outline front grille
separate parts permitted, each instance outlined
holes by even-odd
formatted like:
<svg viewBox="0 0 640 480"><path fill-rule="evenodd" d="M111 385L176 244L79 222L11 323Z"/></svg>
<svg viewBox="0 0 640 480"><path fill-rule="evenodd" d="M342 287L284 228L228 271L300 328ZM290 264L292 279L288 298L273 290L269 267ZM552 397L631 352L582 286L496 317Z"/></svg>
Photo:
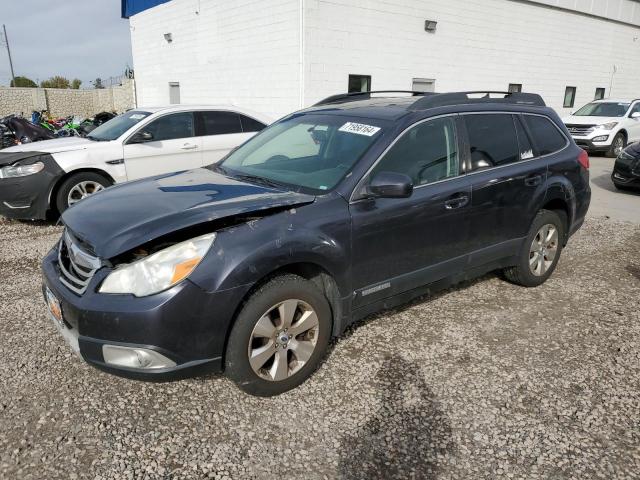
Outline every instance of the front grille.
<svg viewBox="0 0 640 480"><path fill-rule="evenodd" d="M585 125L571 124L567 124L566 126L572 136L587 136L593 132L595 125Z"/></svg>
<svg viewBox="0 0 640 480"><path fill-rule="evenodd" d="M80 242L75 239L66 229L59 244L58 259L58 264L61 274L59 278L64 285L76 294L81 295L85 292L91 279L95 273L102 265L100 259L90 254L79 246Z"/></svg>

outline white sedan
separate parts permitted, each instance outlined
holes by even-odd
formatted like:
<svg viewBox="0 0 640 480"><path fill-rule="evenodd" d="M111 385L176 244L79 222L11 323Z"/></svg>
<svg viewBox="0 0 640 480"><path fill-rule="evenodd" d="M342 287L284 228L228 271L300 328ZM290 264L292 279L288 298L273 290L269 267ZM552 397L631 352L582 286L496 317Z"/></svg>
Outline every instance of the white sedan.
<svg viewBox="0 0 640 480"><path fill-rule="evenodd" d="M85 138L70 137L25 144L5 149L0 152L0 213L10 218L43 219L51 211L60 213L81 199L114 184L156 175L200 167L214 163L269 124L272 120L258 113L230 106L196 106L175 105L161 108L138 108L118 116L95 129Z"/></svg>

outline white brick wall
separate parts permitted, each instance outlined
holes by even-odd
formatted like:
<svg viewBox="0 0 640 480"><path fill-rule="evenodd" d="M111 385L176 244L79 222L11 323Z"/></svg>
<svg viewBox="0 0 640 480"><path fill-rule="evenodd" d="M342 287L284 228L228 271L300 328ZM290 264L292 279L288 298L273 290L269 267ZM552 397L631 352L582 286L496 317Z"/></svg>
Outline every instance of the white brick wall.
<svg viewBox="0 0 640 480"><path fill-rule="evenodd" d="M139 106L169 103L169 82L180 82L182 103L234 103L278 117L332 94L345 91L349 74L371 74L373 89L410 89L412 78L435 78L437 91L489 89L506 90L509 83L522 83L525 91L539 92L561 114L565 86L577 86L576 108L592 99L597 86L608 90L613 66L617 66L613 87L613 97L640 96L640 28L536 5L536 1L604 16L640 25L640 4L633 0L408 0L248 0L225 2L218 0L174 0L132 17L131 24ZM424 19L438 21L436 34L424 32ZM174 41L168 44L162 34L170 32ZM301 19L304 35L301 46Z"/></svg>
<svg viewBox="0 0 640 480"><path fill-rule="evenodd" d="M243 106L272 115L279 115L299 108L299 9L297 0L245 0L229 2L222 0L175 0L144 12L131 18L133 52L137 82L138 105L168 104L169 100L169 82L180 82L181 103L229 103ZM174 41L168 44L162 36L171 32Z"/></svg>

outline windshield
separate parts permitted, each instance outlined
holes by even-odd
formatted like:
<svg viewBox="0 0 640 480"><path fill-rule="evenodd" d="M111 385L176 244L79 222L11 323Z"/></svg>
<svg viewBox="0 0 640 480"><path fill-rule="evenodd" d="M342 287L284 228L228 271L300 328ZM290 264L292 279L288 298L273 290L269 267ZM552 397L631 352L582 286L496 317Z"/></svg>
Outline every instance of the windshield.
<svg viewBox="0 0 640 480"><path fill-rule="evenodd" d="M131 111L120 115L106 122L92 131L87 137L92 140L101 141L110 141L118 138L132 127L151 114L150 112L140 111Z"/></svg>
<svg viewBox="0 0 640 480"><path fill-rule="evenodd" d="M379 121L356 119L352 121L347 117L334 115L309 114L288 118L268 128L233 152L214 168L221 168L226 173L232 176L251 176L268 181L320 192L331 190L349 171L373 143L382 136L382 128Z"/></svg>
<svg viewBox="0 0 640 480"><path fill-rule="evenodd" d="M606 102L602 103L597 103L590 103L584 106L574 113L574 116L589 116L612 117L620 117L624 116L631 103Z"/></svg>

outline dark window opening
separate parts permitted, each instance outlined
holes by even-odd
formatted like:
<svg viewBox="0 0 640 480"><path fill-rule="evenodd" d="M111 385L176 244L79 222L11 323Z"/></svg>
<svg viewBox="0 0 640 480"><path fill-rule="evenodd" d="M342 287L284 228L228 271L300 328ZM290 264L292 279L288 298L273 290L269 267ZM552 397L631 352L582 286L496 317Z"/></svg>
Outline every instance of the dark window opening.
<svg viewBox="0 0 640 480"><path fill-rule="evenodd" d="M522 84L518 84L510 83L508 87L508 92L513 93L518 93L522 92Z"/></svg>
<svg viewBox="0 0 640 480"><path fill-rule="evenodd" d="M205 111L201 113L204 130L204 135L212 135L231 134L242 133L242 128L239 115L235 112L217 111Z"/></svg>
<svg viewBox="0 0 640 480"><path fill-rule="evenodd" d="M595 93L594 100L599 100L604 99L605 95L605 88L596 88Z"/></svg>
<svg viewBox="0 0 640 480"><path fill-rule="evenodd" d="M474 171L514 163L521 159L514 121L512 115L504 114L470 114L464 116L468 133L471 157L471 171Z"/></svg>
<svg viewBox="0 0 640 480"><path fill-rule="evenodd" d="M350 74L348 78L348 92L362 92L371 91L371 75L352 75Z"/></svg>
<svg viewBox="0 0 640 480"><path fill-rule="evenodd" d="M525 115L524 119L530 131L539 154L544 155L550 154L562 149L567 144L567 140L547 117L533 115Z"/></svg>
<svg viewBox="0 0 640 480"><path fill-rule="evenodd" d="M572 87L568 86L565 91L563 106L565 108L571 108L574 106L576 93L576 87Z"/></svg>
<svg viewBox="0 0 640 480"><path fill-rule="evenodd" d="M243 132L256 132L260 131L267 126L261 122L250 117L245 116L240 114L240 118Z"/></svg>

